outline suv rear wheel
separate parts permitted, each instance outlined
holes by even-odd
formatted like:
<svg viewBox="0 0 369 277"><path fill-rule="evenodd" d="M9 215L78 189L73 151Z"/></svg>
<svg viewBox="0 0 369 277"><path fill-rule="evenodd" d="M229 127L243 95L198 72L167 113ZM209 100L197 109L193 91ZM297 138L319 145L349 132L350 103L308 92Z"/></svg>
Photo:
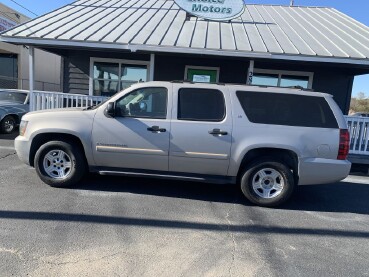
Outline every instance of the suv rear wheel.
<svg viewBox="0 0 369 277"><path fill-rule="evenodd" d="M53 187L68 187L80 181L86 172L86 163L82 151L77 147L68 143L60 141L50 141L40 147L35 156L35 165L36 171L42 181Z"/></svg>
<svg viewBox="0 0 369 277"><path fill-rule="evenodd" d="M243 193L249 201L260 206L271 207L277 206L287 201L293 193L294 187L294 179L291 170L282 162L272 158L264 158L257 160L248 167L246 169L241 176L241 188Z"/></svg>

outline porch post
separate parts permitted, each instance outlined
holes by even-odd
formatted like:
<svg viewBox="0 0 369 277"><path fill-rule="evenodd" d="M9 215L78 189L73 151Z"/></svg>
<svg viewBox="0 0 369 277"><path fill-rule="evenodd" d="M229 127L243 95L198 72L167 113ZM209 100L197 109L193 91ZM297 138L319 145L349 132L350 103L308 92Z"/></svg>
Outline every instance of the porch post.
<svg viewBox="0 0 369 277"><path fill-rule="evenodd" d="M155 60L155 54L150 54L150 61L149 76L149 81L154 81L154 76Z"/></svg>
<svg viewBox="0 0 369 277"><path fill-rule="evenodd" d="M34 63L34 48L33 46L29 46L29 95L30 111L34 111L35 110L34 99L34 68L35 70Z"/></svg>
<svg viewBox="0 0 369 277"><path fill-rule="evenodd" d="M246 84L249 85L253 84L252 83L253 76L254 66L254 60L250 60L249 69L248 68L247 79Z"/></svg>

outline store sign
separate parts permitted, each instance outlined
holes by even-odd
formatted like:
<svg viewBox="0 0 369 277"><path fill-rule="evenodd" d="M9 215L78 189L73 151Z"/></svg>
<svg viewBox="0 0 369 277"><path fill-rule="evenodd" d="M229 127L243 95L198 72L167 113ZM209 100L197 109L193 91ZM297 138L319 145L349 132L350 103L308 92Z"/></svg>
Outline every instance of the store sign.
<svg viewBox="0 0 369 277"><path fill-rule="evenodd" d="M1 16L0 17L0 32L2 32L11 28L17 25L17 23L13 21L8 19Z"/></svg>
<svg viewBox="0 0 369 277"><path fill-rule="evenodd" d="M184 10L193 15L199 17L211 20L222 21L230 20L239 16L243 13L244 9L244 0L174 0L177 5Z"/></svg>

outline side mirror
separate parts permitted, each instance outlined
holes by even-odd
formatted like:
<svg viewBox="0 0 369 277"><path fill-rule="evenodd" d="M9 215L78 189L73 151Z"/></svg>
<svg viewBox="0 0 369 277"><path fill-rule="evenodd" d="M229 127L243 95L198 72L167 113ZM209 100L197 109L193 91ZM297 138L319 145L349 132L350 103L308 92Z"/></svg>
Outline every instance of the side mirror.
<svg viewBox="0 0 369 277"><path fill-rule="evenodd" d="M115 103L113 102L109 102L106 108L105 109L104 114L108 117L113 117L111 118L115 117Z"/></svg>

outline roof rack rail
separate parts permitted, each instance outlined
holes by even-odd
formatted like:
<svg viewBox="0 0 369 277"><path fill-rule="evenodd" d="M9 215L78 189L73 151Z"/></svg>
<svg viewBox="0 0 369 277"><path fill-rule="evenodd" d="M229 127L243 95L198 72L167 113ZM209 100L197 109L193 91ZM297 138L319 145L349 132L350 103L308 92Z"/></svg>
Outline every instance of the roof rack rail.
<svg viewBox="0 0 369 277"><path fill-rule="evenodd" d="M304 88L301 86L293 86L283 87L267 85L246 84L244 83L232 83L214 82L210 82L212 83L207 83L210 84L220 85L224 86L228 84L229 85L238 85L255 87L266 88L279 88L296 89L304 91L310 91L314 92L314 89ZM172 80L171 83L180 83L199 84L204 84L206 83L200 82L196 82L188 80Z"/></svg>

